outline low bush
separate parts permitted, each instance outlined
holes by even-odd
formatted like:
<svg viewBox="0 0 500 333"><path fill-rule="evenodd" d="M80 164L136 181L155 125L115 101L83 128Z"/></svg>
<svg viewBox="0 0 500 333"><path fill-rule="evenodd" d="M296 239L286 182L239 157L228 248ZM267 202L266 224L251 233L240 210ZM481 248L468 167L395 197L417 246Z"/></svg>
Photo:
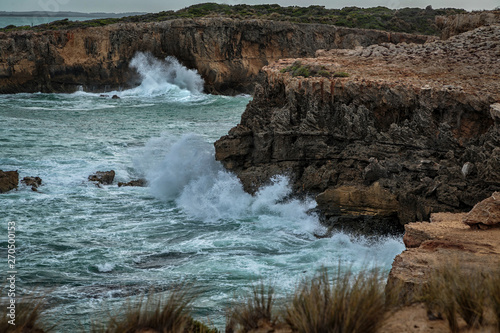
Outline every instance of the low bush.
<svg viewBox="0 0 500 333"><path fill-rule="evenodd" d="M93 26L100 26L120 22L154 22L179 18L192 18L220 16L247 19L258 17L262 19L300 23L313 23L326 24L356 28L364 28L413 33L439 35L439 30L434 20L438 16L452 15L466 12L465 10L452 8L438 9L426 8L428 9L412 8L391 9L384 7L365 8L353 7L347 7L340 9L328 9L323 6L310 6L306 7L290 6L283 7L278 5L251 5L241 4L232 6L227 4L207 3L201 3L184 8L177 11L170 11L118 18L98 19L80 22L63 20L33 27L32 30L52 30ZM7 31L20 29L17 27L0 29L0 31Z"/></svg>

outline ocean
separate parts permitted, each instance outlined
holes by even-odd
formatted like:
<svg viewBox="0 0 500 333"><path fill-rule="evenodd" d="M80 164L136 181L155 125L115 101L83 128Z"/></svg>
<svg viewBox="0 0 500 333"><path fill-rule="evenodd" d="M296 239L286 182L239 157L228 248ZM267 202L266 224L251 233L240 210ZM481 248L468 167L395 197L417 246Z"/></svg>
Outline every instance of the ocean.
<svg viewBox="0 0 500 333"><path fill-rule="evenodd" d="M34 26L68 18L71 21L82 21L96 19L96 17L68 17L48 16L42 17L44 16L0 16L0 29L10 25L21 26Z"/></svg>
<svg viewBox="0 0 500 333"><path fill-rule="evenodd" d="M142 84L136 88L97 94L85 92L83 87L73 94L48 94L44 93L0 95L0 170L19 170L21 180L24 176L40 176L43 182L37 193L21 183L18 190L0 195L0 231L2 235L2 270L7 276L7 225L15 221L17 286L19 298L31 291L47 295L46 316L58 324L54 332L88 331L90 323L106 320L108 314L138 295L152 289L160 293L182 284L188 284L197 295L193 308L193 317L224 329L226 308L235 300L250 292L253 286L262 282L274 285L279 296L290 295L301 280L312 276L324 268L332 272L341 267L356 271L375 266L388 272L394 257L404 249L402 239L389 237L370 238L354 237L340 232L318 240L313 234L325 232L312 210L315 206L314 198L294 199L286 176L279 176L253 196L244 192L237 177L224 169L214 158L213 142L238 123L251 96L244 95L233 97L209 95L202 92L203 80L197 73L182 66L175 58L157 59L148 54L139 53L129 65L141 74ZM95 171L116 171L115 183L99 187L87 179ZM147 179L147 187L118 187L117 183L140 178Z"/></svg>

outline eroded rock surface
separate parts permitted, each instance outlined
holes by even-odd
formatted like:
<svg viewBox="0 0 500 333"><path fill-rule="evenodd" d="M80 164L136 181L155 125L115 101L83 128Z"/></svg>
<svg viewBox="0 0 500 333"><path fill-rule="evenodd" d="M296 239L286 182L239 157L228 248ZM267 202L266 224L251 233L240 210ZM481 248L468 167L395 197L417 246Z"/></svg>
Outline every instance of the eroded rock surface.
<svg viewBox="0 0 500 333"><path fill-rule="evenodd" d="M436 213L431 216L430 222L424 222L410 223L405 226L404 242L406 246L406 250L395 258L392 267L389 277L389 285L398 282L402 282L404 287L404 293L411 299L415 291L427 282L431 272L445 264L459 264L464 271L485 271L498 269L500 265L500 229L474 230L462 222L467 213L454 214L450 213Z"/></svg>
<svg viewBox="0 0 500 333"><path fill-rule="evenodd" d="M205 88L208 92L231 94L252 92L260 69L269 63L281 58L313 56L316 50L327 48L351 48L386 42L394 43L407 42L424 43L430 37L417 35L370 30L345 28L318 24L298 24L260 20L235 20L227 18L201 18L197 19L179 19L153 23L124 23L92 28L39 32L27 31L16 31L8 33L0 33L0 93L37 92L73 92L81 85L85 91L105 91L139 84L137 74L127 66L137 51L147 51L160 58L174 56L187 67L197 69L205 81Z"/></svg>
<svg viewBox="0 0 500 333"><path fill-rule="evenodd" d="M12 190L17 188L18 187L19 179L19 173L16 171L4 171L0 170L0 193L5 193Z"/></svg>
<svg viewBox="0 0 500 333"><path fill-rule="evenodd" d="M436 23L441 32L441 38L446 39L452 36L472 30L485 25L496 24L500 24L500 10L489 11L477 12L447 16L442 16L436 17Z"/></svg>
<svg viewBox="0 0 500 333"><path fill-rule="evenodd" d="M475 205L473 209L464 217L463 222L470 226L471 228L476 229L487 229L493 227L500 227L500 192L494 192L492 196L482 201Z"/></svg>
<svg viewBox="0 0 500 333"><path fill-rule="evenodd" d="M31 186L31 188L33 191L37 191L38 187L41 186L42 182L42 180L40 177L36 177L26 176L28 177L24 177L21 181L23 183L27 186Z"/></svg>
<svg viewBox="0 0 500 333"><path fill-rule="evenodd" d="M128 187L144 187L148 184L147 183L145 179L139 179L135 180L132 180L128 182L118 182L118 187L123 187L121 186Z"/></svg>
<svg viewBox="0 0 500 333"><path fill-rule="evenodd" d="M113 170L109 170L111 171L98 171L94 174L89 176L87 180L92 181L99 183L97 184L111 185L113 181L115 176L115 171Z"/></svg>
<svg viewBox="0 0 500 333"><path fill-rule="evenodd" d="M242 116L240 123L215 143L216 159L238 175L247 191L252 193L276 174L290 174L295 193L320 194L317 201L326 217L332 212L351 218L363 210L390 224L428 220L431 213L444 211L457 212L468 211L477 203L500 189L500 118L495 114L500 100L500 42L500 25L490 25L441 41L421 45L401 44L385 44L350 50L317 51L317 58L284 59L264 68L265 79ZM319 68L330 73L329 77L294 77L284 70L298 61L306 68ZM389 209L373 210L374 204L366 201L375 182L385 197L383 206ZM356 192L357 201L321 200L331 193L344 192L346 188ZM335 72L346 72L348 77L335 77ZM387 218L388 212L395 212L397 218Z"/></svg>

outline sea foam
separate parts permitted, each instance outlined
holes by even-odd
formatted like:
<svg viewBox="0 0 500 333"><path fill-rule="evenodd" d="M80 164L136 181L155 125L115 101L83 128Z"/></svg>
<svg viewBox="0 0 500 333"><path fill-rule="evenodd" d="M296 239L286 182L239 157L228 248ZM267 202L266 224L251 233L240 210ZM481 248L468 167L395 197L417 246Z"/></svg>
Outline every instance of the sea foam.
<svg viewBox="0 0 500 333"><path fill-rule="evenodd" d="M136 95L147 96L147 97L168 94L182 94L186 95L195 94L202 94L204 81L196 70L189 69L182 65L175 57L169 56L163 60L156 58L149 52L137 52L130 63L129 66L137 71L141 79L141 83L138 87L122 92L122 96Z"/></svg>

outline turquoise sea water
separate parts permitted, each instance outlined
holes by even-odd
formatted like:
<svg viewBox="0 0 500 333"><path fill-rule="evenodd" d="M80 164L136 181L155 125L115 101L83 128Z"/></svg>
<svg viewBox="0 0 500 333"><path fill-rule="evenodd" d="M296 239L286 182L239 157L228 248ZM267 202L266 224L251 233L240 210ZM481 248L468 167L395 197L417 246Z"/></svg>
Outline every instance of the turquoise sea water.
<svg viewBox="0 0 500 333"><path fill-rule="evenodd" d="M32 290L48 294L48 316L58 322L57 332L70 332L106 317L110 309L151 288L161 292L183 282L189 282L198 296L194 306L194 317L224 329L226 307L233 299L250 291L252 286L262 281L273 283L281 296L291 292L302 278L312 276L323 267L334 271L340 264L356 271L374 265L389 269L394 257L404 249L401 239L385 238L374 240L353 237L338 232L330 238L316 239L313 234L325 232L315 215L307 212L315 206L314 200L289 200L290 188L286 177L276 177L273 184L262 189L254 196L245 193L237 178L223 169L214 159L213 142L238 123L250 96L231 97L207 95L201 92L202 80L195 72L187 70L172 58L157 60L146 54L138 54L130 65L138 70L143 79L141 86L130 90L110 92L103 96L82 91L71 94L30 94L0 95L0 170L19 170L21 176L41 176L43 184L36 193L22 184L17 191L0 195L0 234L2 238L2 272L7 272L7 223L16 222L17 286L22 294ZM117 173L114 184L100 188L86 180L91 173L112 169ZM148 180L148 187L117 187L117 181L127 181L142 177ZM114 93L122 98L112 100Z"/></svg>

